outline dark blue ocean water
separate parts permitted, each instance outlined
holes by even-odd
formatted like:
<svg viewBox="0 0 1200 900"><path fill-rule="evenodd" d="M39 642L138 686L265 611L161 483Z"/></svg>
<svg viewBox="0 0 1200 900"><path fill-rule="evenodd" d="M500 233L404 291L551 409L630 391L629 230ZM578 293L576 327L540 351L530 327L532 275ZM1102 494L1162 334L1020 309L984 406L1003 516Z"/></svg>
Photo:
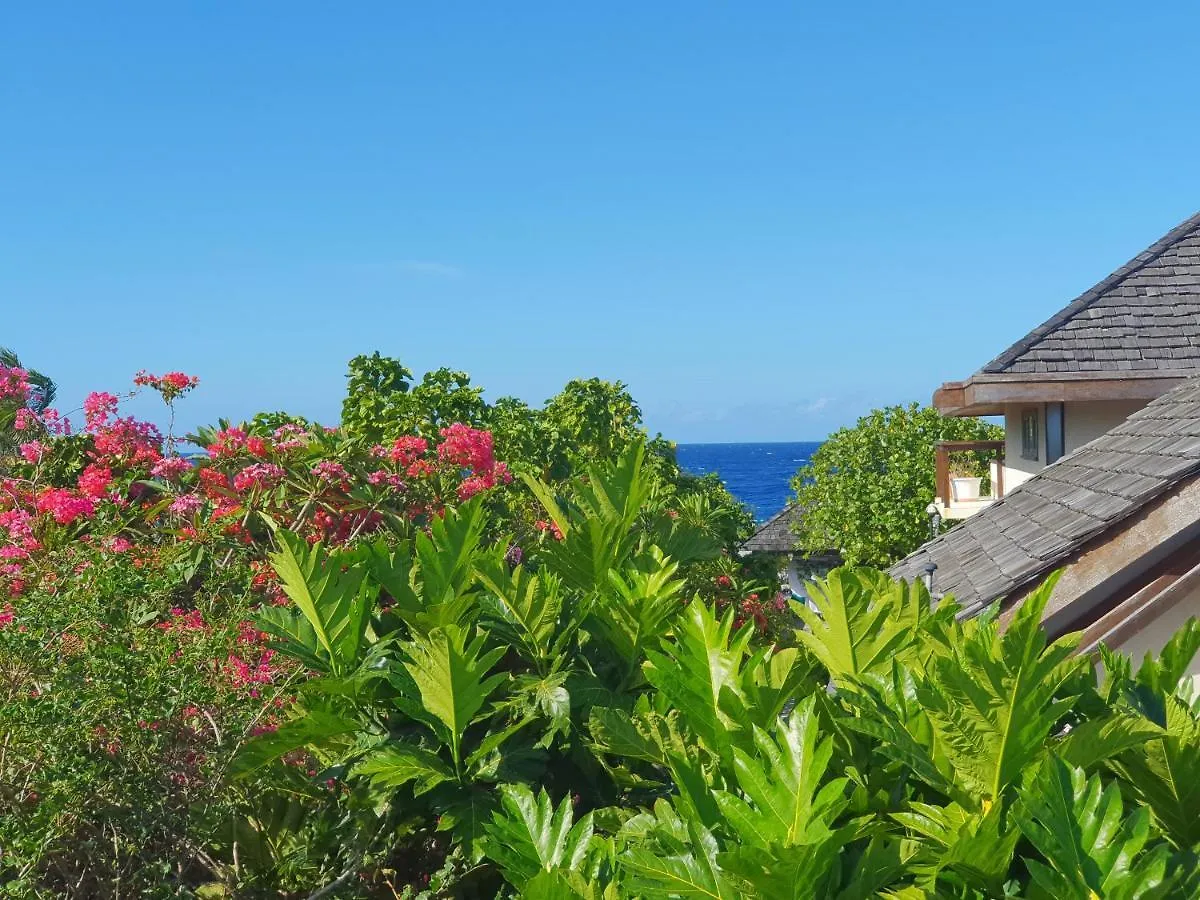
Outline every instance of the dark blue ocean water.
<svg viewBox="0 0 1200 900"><path fill-rule="evenodd" d="M819 446L820 442L795 442L791 443L752 443L678 444L677 457L682 469L694 474L718 473L728 490L751 509L757 521L762 522L782 509L790 498L790 479Z"/></svg>

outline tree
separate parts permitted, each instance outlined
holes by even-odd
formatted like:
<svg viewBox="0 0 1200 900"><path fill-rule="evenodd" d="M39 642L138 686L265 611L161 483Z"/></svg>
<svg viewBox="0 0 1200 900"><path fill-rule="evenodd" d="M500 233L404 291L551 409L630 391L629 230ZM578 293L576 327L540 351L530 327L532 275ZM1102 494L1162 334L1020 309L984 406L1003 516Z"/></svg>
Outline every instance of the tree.
<svg viewBox="0 0 1200 900"><path fill-rule="evenodd" d="M885 566L917 548L929 537L929 523L925 510L935 493L935 442L942 440L1002 440L1004 429L975 418L945 417L932 408L915 404L876 409L849 428L843 428L831 435L793 479L796 501L805 512L799 527L798 546L812 553L838 549L848 564Z"/></svg>
<svg viewBox="0 0 1200 900"><path fill-rule="evenodd" d="M0 396L0 456L7 456L15 453L18 446L24 439L16 427L18 411L24 408L40 414L46 410L53 401L56 390L55 382L42 373L24 368L15 352L7 348L0 347L0 372L8 373L12 370L17 370L13 375L28 388L19 395Z"/></svg>

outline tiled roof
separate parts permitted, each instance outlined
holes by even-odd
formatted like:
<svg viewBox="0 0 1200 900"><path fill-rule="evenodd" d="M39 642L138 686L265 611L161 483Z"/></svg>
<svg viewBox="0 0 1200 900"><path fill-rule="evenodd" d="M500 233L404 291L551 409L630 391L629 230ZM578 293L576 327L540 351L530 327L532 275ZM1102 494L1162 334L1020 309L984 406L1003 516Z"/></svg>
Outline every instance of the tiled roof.
<svg viewBox="0 0 1200 900"><path fill-rule="evenodd" d="M1200 369L1200 213L1190 218L983 367L981 374L1009 374L1075 372L1109 373L1162 369Z"/></svg>
<svg viewBox="0 0 1200 900"><path fill-rule="evenodd" d="M794 503L789 505L765 522L743 545L742 549L751 552L782 553L790 553L796 548L797 538L791 526L799 521L802 511Z"/></svg>
<svg viewBox="0 0 1200 900"><path fill-rule="evenodd" d="M1160 495L1200 471L1200 377L1194 377L1149 404L1114 429L1043 469L992 506L979 512L893 566L891 575L909 580L921 576L922 568L931 561L936 564L935 591L953 595L969 612L1005 596L1054 568L1065 558Z"/></svg>

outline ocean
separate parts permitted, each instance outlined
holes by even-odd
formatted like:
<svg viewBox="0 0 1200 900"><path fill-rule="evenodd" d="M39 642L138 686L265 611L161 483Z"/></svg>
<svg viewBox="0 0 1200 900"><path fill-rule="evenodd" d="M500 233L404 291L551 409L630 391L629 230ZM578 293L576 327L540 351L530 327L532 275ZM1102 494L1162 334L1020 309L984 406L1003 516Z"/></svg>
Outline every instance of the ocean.
<svg viewBox="0 0 1200 900"><path fill-rule="evenodd" d="M820 442L793 442L789 443L749 443L681 444L677 445L677 458L682 468L689 473L701 475L716 471L730 492L750 508L756 520L761 523L784 508L791 494L790 480L799 468L804 465L819 446Z"/></svg>

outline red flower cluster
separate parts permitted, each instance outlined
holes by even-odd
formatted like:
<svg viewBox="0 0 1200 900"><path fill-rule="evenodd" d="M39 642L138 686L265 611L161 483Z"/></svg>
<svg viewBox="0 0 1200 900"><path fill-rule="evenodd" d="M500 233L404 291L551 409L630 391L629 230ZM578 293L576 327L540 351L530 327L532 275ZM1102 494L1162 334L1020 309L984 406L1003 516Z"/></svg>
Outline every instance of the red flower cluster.
<svg viewBox="0 0 1200 900"><path fill-rule="evenodd" d="M139 386L147 386L159 392L166 402L170 403L178 396L196 387L200 380L195 376L189 376L181 372L169 372L161 376L154 375L142 370L135 375L134 383Z"/></svg>

